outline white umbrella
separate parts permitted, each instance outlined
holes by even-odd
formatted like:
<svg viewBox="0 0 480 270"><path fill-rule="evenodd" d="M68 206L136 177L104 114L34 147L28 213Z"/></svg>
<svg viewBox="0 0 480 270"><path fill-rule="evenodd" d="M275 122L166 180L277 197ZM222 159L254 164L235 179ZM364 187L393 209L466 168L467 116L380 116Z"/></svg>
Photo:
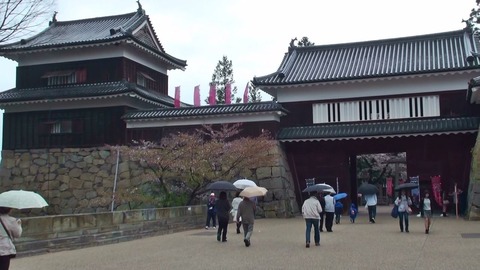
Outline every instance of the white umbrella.
<svg viewBox="0 0 480 270"><path fill-rule="evenodd" d="M239 189L245 189L247 187L253 187L257 186L255 182L251 180L247 179L240 179L233 182L233 185Z"/></svg>
<svg viewBox="0 0 480 270"><path fill-rule="evenodd" d="M251 197L264 196L267 192L268 191L266 188L262 187L254 186L256 187L247 187L238 195L241 196L251 198Z"/></svg>
<svg viewBox="0 0 480 270"><path fill-rule="evenodd" d="M336 192L333 188L329 188L321 191L323 193L327 193L336 194Z"/></svg>
<svg viewBox="0 0 480 270"><path fill-rule="evenodd" d="M49 205L42 196L36 193L31 191L17 190L10 190L0 194L0 207L5 207L18 209L39 208L44 207Z"/></svg>
<svg viewBox="0 0 480 270"><path fill-rule="evenodd" d="M332 186L329 185L324 183L320 183L308 187L303 190L302 192L312 192L329 193L336 193Z"/></svg>

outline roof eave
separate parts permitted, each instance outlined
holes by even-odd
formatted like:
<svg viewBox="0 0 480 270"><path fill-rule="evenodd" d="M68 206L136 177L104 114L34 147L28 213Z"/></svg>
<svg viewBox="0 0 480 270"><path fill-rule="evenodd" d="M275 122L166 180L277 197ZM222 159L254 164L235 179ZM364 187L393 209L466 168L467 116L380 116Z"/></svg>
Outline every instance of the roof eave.
<svg viewBox="0 0 480 270"><path fill-rule="evenodd" d="M427 133L414 133L398 134L378 135L366 136L344 137L331 137L297 138L283 139L279 139L280 142L302 142L325 141L331 141L352 140L356 140L377 139L392 138L411 137L434 136L446 135L465 134L473 134L479 132L476 128L475 130L453 131L447 131Z"/></svg>

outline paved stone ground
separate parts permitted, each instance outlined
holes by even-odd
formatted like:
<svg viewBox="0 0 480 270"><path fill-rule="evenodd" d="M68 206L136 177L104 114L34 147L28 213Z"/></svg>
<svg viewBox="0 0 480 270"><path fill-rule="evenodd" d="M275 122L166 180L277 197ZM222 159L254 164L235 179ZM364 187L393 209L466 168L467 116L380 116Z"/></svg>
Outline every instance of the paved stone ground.
<svg viewBox="0 0 480 270"><path fill-rule="evenodd" d="M216 233L212 230L199 229L115 244L13 259L10 269L15 270L47 269L51 270L78 269L98 270L109 269L253 269L413 269L480 269L480 221L467 221L453 217L439 217L438 213L434 215L431 233L426 235L424 231L423 219L410 215L410 233L400 233L398 221L389 216L390 206L379 206L376 224L369 224L366 211L362 208L356 222L352 225L347 217L343 217L341 223L333 226L333 233L321 232L321 246L305 248L305 223L301 217L289 219L262 219L256 220L251 247L244 247L243 234L235 234L234 225L229 224L228 243L216 242Z"/></svg>

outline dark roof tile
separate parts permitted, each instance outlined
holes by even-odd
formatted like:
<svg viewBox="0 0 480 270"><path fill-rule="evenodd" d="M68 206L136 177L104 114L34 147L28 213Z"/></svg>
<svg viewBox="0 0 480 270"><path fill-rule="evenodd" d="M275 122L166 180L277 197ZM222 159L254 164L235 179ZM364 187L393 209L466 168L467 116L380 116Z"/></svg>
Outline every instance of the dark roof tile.
<svg viewBox="0 0 480 270"><path fill-rule="evenodd" d="M283 141L304 141L327 140L342 140L367 138L390 137L412 136L430 134L477 132L480 121L480 117L460 117L442 118L405 119L399 120L358 122L352 123L343 123L325 124L312 126L294 127L283 128L278 135L278 140Z"/></svg>
<svg viewBox="0 0 480 270"><path fill-rule="evenodd" d="M17 102L34 102L40 100L50 100L70 98L75 98L79 99L117 95L126 94L135 94L142 98L146 99L153 102L162 104L166 107L173 107L174 102L172 98L153 91L149 91L134 84L123 81L117 81L119 82L114 82L90 84L81 84L54 86L37 88L23 89L16 89L16 88L2 92L0 92L0 105Z"/></svg>
<svg viewBox="0 0 480 270"><path fill-rule="evenodd" d="M254 78L254 84L259 87L292 84L317 83L335 81L415 74L471 69L480 67L480 61L475 57L471 57L473 52L480 50L478 38L465 30L401 38L342 44L300 47L290 47L277 71L269 75Z"/></svg>
<svg viewBox="0 0 480 270"><path fill-rule="evenodd" d="M258 102L256 103L244 103L225 105L218 105L194 107L169 108L161 109L156 109L130 112L124 115L123 119L129 120L142 119L153 119L182 117L194 117L214 115L237 114L252 113L273 112L278 111L282 113L288 113L279 103L273 102Z"/></svg>
<svg viewBox="0 0 480 270"><path fill-rule="evenodd" d="M149 17L141 10L136 12L120 15L93 18L87 19L68 21L57 21L53 23L47 28L33 37L13 43L0 46L0 55L7 57L11 54L26 51L31 51L43 49L61 48L84 45L101 44L126 40L134 40L140 46L149 50L163 59L169 62L176 68L184 69L186 65L186 61L173 57L165 52L152 26L153 37L146 37L141 30L134 35L132 32L144 23L151 25Z"/></svg>

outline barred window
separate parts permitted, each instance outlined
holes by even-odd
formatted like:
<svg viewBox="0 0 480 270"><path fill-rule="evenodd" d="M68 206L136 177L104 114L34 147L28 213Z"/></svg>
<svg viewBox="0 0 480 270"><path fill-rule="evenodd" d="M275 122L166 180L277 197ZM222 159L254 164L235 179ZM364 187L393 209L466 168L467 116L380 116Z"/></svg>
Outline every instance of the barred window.
<svg viewBox="0 0 480 270"><path fill-rule="evenodd" d="M86 82L86 70L84 67L83 69L73 70L69 70L51 71L44 74L41 78L45 79L47 80L47 84L48 86L57 85L70 84L81 83Z"/></svg>

